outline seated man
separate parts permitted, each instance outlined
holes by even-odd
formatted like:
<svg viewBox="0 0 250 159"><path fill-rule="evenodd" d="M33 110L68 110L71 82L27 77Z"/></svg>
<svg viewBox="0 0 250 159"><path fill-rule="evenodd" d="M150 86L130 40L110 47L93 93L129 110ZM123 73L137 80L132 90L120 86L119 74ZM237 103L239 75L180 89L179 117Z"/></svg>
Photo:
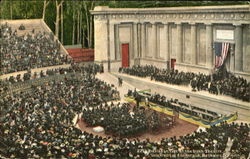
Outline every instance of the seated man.
<svg viewBox="0 0 250 159"><path fill-rule="evenodd" d="M22 23L19 27L19 30L25 30L25 27Z"/></svg>

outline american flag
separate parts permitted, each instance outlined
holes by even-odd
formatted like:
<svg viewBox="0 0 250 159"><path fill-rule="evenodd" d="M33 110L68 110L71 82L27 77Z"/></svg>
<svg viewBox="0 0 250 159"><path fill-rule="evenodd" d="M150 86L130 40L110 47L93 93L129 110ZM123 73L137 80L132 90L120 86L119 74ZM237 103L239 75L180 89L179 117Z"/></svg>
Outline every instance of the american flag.
<svg viewBox="0 0 250 159"><path fill-rule="evenodd" d="M216 42L214 43L215 53L215 67L217 68L223 65L224 62L227 56L230 45L230 43L222 43Z"/></svg>

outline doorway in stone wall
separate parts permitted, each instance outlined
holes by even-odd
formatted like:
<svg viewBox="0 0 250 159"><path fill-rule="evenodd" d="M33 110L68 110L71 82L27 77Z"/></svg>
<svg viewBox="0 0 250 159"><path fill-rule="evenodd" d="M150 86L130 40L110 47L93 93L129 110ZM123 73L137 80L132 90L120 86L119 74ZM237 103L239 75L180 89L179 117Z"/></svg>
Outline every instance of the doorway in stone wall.
<svg viewBox="0 0 250 159"><path fill-rule="evenodd" d="M175 69L175 67L176 59L171 59L171 69Z"/></svg>
<svg viewBox="0 0 250 159"><path fill-rule="evenodd" d="M127 43L123 44L122 45L122 67L129 67L129 44Z"/></svg>

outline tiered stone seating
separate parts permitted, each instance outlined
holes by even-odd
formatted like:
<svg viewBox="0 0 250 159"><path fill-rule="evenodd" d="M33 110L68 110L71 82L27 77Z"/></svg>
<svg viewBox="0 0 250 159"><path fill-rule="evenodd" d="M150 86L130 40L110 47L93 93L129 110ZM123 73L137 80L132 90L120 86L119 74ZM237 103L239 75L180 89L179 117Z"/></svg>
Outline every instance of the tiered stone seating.
<svg viewBox="0 0 250 159"><path fill-rule="evenodd" d="M11 27L12 32L16 31L18 37L21 36L29 34L31 35L32 34L32 30L34 29L34 33L36 34L40 32L40 33L44 33L44 31L47 35L48 36L50 35L51 31L50 29L42 19L33 19L31 20L3 20L1 21L1 25L3 25L7 23L7 25ZM23 71L15 72L5 73L1 75L0 79L3 79L8 78L11 76L15 76L19 74L23 75L28 70L21 70ZM58 43L59 45L59 53L64 55L68 55L67 51L65 49L61 43L56 39L58 38L54 36L54 40L55 42L57 41ZM26 30L19 30L19 28L21 24L24 25L25 29ZM61 65L56 64L58 65L56 66L60 66L64 67L65 64ZM42 66L42 68L45 68L47 66ZM48 66L51 67L55 67L53 66ZM37 69L35 68L30 68L33 69ZM33 72L32 69L31 72ZM70 59L70 56L69 57Z"/></svg>

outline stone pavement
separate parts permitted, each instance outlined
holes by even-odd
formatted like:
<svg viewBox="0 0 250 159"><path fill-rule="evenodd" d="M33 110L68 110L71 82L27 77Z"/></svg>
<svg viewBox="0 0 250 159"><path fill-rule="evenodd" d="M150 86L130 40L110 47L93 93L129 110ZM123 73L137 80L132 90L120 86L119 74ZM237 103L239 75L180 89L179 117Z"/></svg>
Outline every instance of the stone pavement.
<svg viewBox="0 0 250 159"><path fill-rule="evenodd" d="M120 93L121 101L124 102L124 95L127 94L128 90L131 89L129 90L134 90L135 88L135 87L123 80L123 83L121 87L118 86L118 78L109 73L104 73L100 74L97 74L96 77L108 83L109 84L113 84L117 89ZM139 90L138 88L137 90Z"/></svg>

